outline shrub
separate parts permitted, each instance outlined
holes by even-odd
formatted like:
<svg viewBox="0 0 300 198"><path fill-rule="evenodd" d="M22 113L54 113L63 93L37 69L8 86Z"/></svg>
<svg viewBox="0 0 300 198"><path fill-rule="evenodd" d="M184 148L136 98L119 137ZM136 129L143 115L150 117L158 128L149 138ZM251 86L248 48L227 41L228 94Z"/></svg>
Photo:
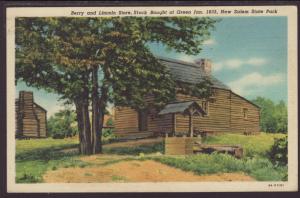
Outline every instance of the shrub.
<svg viewBox="0 0 300 198"><path fill-rule="evenodd" d="M287 165L288 161L287 149L288 145L287 135L286 137L280 138L276 138L273 145L268 153L271 160L276 166L281 165L279 166L283 166Z"/></svg>
<svg viewBox="0 0 300 198"><path fill-rule="evenodd" d="M261 107L260 115L261 117L260 122L260 126L262 130L267 132L274 133L286 133L288 125L287 118L288 113L287 112L287 106L284 101L281 101L277 104L272 101L272 100L262 97L257 97L253 102L259 106Z"/></svg>
<svg viewBox="0 0 300 198"><path fill-rule="evenodd" d="M76 115L74 111L69 109L64 109L66 110L61 110L53 116L52 116L48 119L47 126L49 136L50 136L55 139L62 139L66 137L71 137L77 134L78 132L76 120Z"/></svg>

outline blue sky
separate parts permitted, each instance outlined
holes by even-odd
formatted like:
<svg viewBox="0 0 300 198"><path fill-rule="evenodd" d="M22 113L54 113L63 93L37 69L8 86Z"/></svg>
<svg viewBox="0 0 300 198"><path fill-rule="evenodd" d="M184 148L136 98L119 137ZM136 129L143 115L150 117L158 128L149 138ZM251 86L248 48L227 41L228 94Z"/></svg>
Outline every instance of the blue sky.
<svg viewBox="0 0 300 198"><path fill-rule="evenodd" d="M156 44L150 45L154 54L167 57L191 62L198 58L208 58L212 60L213 64L213 75L232 88L233 91L249 99L253 99L258 96L261 96L269 98L276 102L283 100L287 103L287 17L224 17L216 24L216 28L212 33L211 38L205 42L202 52L195 56L189 56L166 50L161 46ZM42 90L37 90L27 86L23 83L18 83L16 90L16 94L21 90L29 90L34 91L34 97L36 102L48 110L48 116L62 108L61 103L57 101L59 97L57 95L48 93Z"/></svg>

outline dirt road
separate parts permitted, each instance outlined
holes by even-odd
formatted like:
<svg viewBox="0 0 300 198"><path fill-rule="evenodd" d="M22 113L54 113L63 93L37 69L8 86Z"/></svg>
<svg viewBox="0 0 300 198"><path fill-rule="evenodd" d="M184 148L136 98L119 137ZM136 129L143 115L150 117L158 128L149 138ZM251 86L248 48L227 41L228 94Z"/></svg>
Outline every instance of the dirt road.
<svg viewBox="0 0 300 198"><path fill-rule="evenodd" d="M114 182L174 182L178 181L185 182L217 181L254 181L254 179L242 173L227 173L207 175L196 175L191 172L187 172L150 160L142 161L134 160L129 161L121 161L113 164L109 164L104 166L99 166L79 168L80 167L72 168L63 168L52 171L48 171L43 178L45 183L91 183ZM106 161L101 158L90 157L90 160L88 157L83 161L93 161L100 164Z"/></svg>

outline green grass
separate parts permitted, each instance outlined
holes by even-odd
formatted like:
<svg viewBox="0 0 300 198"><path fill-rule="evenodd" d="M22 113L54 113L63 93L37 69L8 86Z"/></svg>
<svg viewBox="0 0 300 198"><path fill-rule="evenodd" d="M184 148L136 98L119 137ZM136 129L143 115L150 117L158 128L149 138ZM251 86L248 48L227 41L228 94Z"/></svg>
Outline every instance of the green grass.
<svg viewBox="0 0 300 198"><path fill-rule="evenodd" d="M206 144L220 144L237 145L241 145L243 148L245 157L253 157L258 155L264 157L266 157L267 152L269 151L271 147L274 143L274 138L278 138L283 137L286 135L284 134L279 134L261 133L260 135L244 136L246 135L236 134L228 134L216 136L211 136L203 139L203 143Z"/></svg>
<svg viewBox="0 0 300 198"><path fill-rule="evenodd" d="M144 145L133 147L122 147L108 148L104 148L103 151L104 153L109 154L126 155L139 155L142 153L146 154L155 153L157 152L164 153L164 143L157 143L155 144Z"/></svg>
<svg viewBox="0 0 300 198"><path fill-rule="evenodd" d="M192 171L198 174L211 174L215 173L238 172L243 172L251 176L260 181L283 181L287 179L287 166L276 166L271 163L267 156L267 154L271 147L274 143L274 139L277 138L284 137L286 134L276 134L262 133L259 135L248 136L237 134L227 134L216 136L212 136L205 138L202 140L204 144L216 144L239 145L243 147L244 155L242 159L237 159L231 155L214 153L212 154L203 154L187 156L179 156L175 157L171 156L152 157L150 158L167 165L179 168L185 171Z"/></svg>
<svg viewBox="0 0 300 198"><path fill-rule="evenodd" d="M131 147L103 148L104 154L133 155L127 157L125 156L120 159L116 158L106 161L102 164L96 166L103 166L119 162L125 160L139 159L140 160L152 159L165 164L187 171L192 171L198 174L206 174L230 172L243 172L251 176L260 181L279 181L287 179L287 166L274 166L268 159L266 154L270 149L273 144L275 138L285 136L282 134L271 134L261 133L261 135L247 136L235 134L231 134L209 137L203 139L203 143L208 144L218 144L241 145L244 149L244 157L241 159L237 159L229 155L215 153L210 155L206 154L193 155L189 156L150 156L144 154L164 153L164 143ZM56 170L62 167L84 167L94 165L80 160L78 150L78 138L56 139L47 138L47 139L16 140L16 183L32 183L43 182L42 175L49 170ZM75 149L71 152L61 152L65 149ZM118 181L117 176L112 180Z"/></svg>
<svg viewBox="0 0 300 198"><path fill-rule="evenodd" d="M55 170L60 167L73 167L77 166L80 167L84 167L88 165L88 163L80 161L78 158L79 155L77 150L78 146L77 140L73 139L54 139L49 138L45 139L41 139L19 140L16 141L16 183L33 183L42 182L42 175L48 170ZM74 147L75 151L73 152L69 152L65 153L60 151L65 149L69 149Z"/></svg>
<svg viewBox="0 0 300 198"><path fill-rule="evenodd" d="M123 182L127 180L126 177L115 175L114 175L111 177L112 181L119 182Z"/></svg>
<svg viewBox="0 0 300 198"><path fill-rule="evenodd" d="M55 148L64 147L73 147L77 145L78 145L78 138L73 137L75 138L57 139L48 138L44 139L37 139L21 140L17 140L16 143L16 154L20 153L21 152L30 151L28 152L38 149L42 148L57 147Z"/></svg>
<svg viewBox="0 0 300 198"><path fill-rule="evenodd" d="M200 175L205 174L223 173L238 172L243 172L251 176L259 181L281 181L287 179L287 167L275 167L268 159L256 157L251 159L247 158L243 159L237 159L230 155L213 153L214 154L201 154L188 156L174 157L167 156L157 157L151 157L149 158L167 165L181 169L185 171L192 171L195 173Z"/></svg>

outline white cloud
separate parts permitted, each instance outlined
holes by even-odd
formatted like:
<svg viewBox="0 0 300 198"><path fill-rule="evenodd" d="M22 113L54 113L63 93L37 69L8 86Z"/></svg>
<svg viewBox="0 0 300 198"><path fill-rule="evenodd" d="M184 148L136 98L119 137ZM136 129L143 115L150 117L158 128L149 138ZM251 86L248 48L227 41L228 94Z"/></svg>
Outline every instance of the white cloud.
<svg viewBox="0 0 300 198"><path fill-rule="evenodd" d="M238 59L230 59L224 62L226 63L224 63L228 68L233 69L239 68L242 64L243 65L244 62L242 60Z"/></svg>
<svg viewBox="0 0 300 198"><path fill-rule="evenodd" d="M213 39L207 39L209 40L205 40L203 43L203 45L214 45L218 43Z"/></svg>
<svg viewBox="0 0 300 198"><path fill-rule="evenodd" d="M217 63L213 63L212 69L215 71L217 71L221 70L224 66L222 63L218 62Z"/></svg>
<svg viewBox="0 0 300 198"><path fill-rule="evenodd" d="M255 66L260 66L266 64L268 61L266 59L262 58L258 58L254 57L255 58L251 58L246 61L247 64Z"/></svg>
<svg viewBox="0 0 300 198"><path fill-rule="evenodd" d="M253 72L253 73L245 75L239 79L233 81L227 84L232 88L232 90L235 92L242 95L248 95L252 92L256 90L267 88L268 86L272 86L280 83L284 81L284 75L281 73L277 73L269 75L263 75L257 72Z"/></svg>
<svg viewBox="0 0 300 198"><path fill-rule="evenodd" d="M267 63L268 61L268 60L264 58L254 57L250 57L252 58L244 59L237 59L239 58L228 59L223 61L215 62L217 63L213 64L213 68L211 68L215 71L218 71L222 69L237 69L244 65L259 66L261 66Z"/></svg>

